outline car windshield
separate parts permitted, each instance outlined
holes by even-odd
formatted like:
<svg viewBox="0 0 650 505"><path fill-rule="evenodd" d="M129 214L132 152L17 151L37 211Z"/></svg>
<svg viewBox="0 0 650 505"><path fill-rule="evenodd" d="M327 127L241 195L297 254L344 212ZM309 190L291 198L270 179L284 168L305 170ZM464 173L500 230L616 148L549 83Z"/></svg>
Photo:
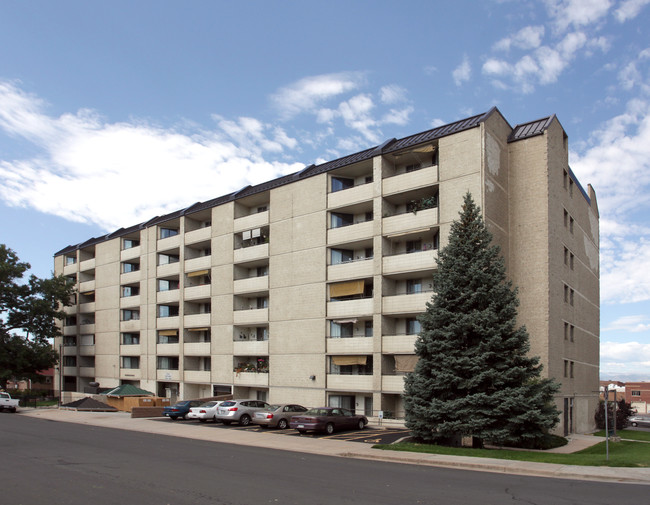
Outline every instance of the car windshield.
<svg viewBox="0 0 650 505"><path fill-rule="evenodd" d="M219 402L215 401L211 401L204 403L199 406L201 407L211 407L217 404Z"/></svg>
<svg viewBox="0 0 650 505"><path fill-rule="evenodd" d="M273 405L269 405L266 410L273 411L280 409L284 405L274 404Z"/></svg>
<svg viewBox="0 0 650 505"><path fill-rule="evenodd" d="M232 401L224 401L220 406L224 407L228 407L236 405L236 402Z"/></svg>
<svg viewBox="0 0 650 505"><path fill-rule="evenodd" d="M304 415L319 416L329 416L331 411L329 409L319 408L312 408L305 412Z"/></svg>

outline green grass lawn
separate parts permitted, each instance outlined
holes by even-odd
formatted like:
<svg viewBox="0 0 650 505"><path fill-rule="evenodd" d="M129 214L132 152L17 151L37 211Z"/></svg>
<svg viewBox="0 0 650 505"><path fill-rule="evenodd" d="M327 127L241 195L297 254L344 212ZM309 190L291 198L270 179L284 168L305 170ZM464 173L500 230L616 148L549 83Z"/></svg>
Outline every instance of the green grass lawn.
<svg viewBox="0 0 650 505"><path fill-rule="evenodd" d="M561 454L531 451L517 451L501 449L484 449L456 448L424 444L406 443L383 445L374 445L378 449L450 455L489 458L559 464L587 466L634 467L650 467L650 444L629 441L609 442L609 460L606 460L606 453L605 442L603 441L587 449L571 454Z"/></svg>
<svg viewBox="0 0 650 505"><path fill-rule="evenodd" d="M643 441L650 442L650 432L643 431L627 430L617 430L617 436L623 439L627 439ZM606 431L602 430L595 433L594 432L594 436L605 437L605 432Z"/></svg>

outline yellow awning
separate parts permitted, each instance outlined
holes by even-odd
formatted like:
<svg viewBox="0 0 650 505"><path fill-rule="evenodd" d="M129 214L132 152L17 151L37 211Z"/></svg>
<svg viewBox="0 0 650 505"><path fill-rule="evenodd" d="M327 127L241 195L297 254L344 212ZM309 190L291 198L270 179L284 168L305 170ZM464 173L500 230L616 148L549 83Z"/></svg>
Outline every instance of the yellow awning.
<svg viewBox="0 0 650 505"><path fill-rule="evenodd" d="M200 328L188 328L188 331L193 332L208 331L211 329L208 327L202 327Z"/></svg>
<svg viewBox="0 0 650 505"><path fill-rule="evenodd" d="M158 333L159 335L164 336L177 336L178 334L178 330L160 330Z"/></svg>
<svg viewBox="0 0 650 505"><path fill-rule="evenodd" d="M340 366L353 365L365 365L367 361L367 356L333 356L331 357L333 364Z"/></svg>
<svg viewBox="0 0 650 505"><path fill-rule="evenodd" d="M207 270L202 270L191 272L186 275L189 277L196 277L200 276L207 275L211 272L210 271L206 269Z"/></svg>
<svg viewBox="0 0 650 505"><path fill-rule="evenodd" d="M339 283L334 284L330 285L330 298L335 298L360 294L364 294L364 286L365 288L364 280L359 280L355 281L351 281Z"/></svg>
<svg viewBox="0 0 650 505"><path fill-rule="evenodd" d="M87 296L91 295L95 293L95 291L89 291L80 293L81 295L85 295Z"/></svg>
<svg viewBox="0 0 650 505"><path fill-rule="evenodd" d="M416 364L419 359L417 355L395 355L395 372L413 372Z"/></svg>

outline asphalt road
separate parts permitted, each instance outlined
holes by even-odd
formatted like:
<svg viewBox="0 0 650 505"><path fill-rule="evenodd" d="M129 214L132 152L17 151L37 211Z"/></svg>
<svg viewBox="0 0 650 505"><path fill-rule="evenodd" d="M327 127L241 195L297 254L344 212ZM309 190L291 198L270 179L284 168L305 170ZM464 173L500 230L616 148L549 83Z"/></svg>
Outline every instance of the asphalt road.
<svg viewBox="0 0 650 505"><path fill-rule="evenodd" d="M36 419L18 415L0 415L0 444L3 462L0 474L0 501L4 504L40 505L46 503L58 505L171 504L209 504L250 505L271 503L308 505L353 504L392 505L396 504L485 505L518 502L543 505L585 504L620 505L646 503L648 486L526 477L339 458L224 444Z"/></svg>

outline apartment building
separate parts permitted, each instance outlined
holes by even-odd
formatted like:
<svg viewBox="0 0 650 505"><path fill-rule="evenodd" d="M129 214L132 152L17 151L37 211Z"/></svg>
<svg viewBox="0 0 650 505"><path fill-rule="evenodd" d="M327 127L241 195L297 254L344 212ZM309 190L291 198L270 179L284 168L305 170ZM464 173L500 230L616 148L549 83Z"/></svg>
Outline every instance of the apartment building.
<svg viewBox="0 0 650 505"><path fill-rule="evenodd" d="M457 218L465 193L470 190L503 253L511 279L519 288L521 324L525 324L531 336L531 352L541 358L545 375L554 377L563 385L556 399L563 416L559 432L582 432L591 428L598 399L599 361L599 218L594 189L584 190L568 166L567 136L555 115L512 127L495 107L488 112L401 139L391 139L378 146L257 185L66 248L55 254L55 272L72 278L78 285L77 302L70 308L58 342L63 355L60 379L64 390L80 390L96 381L104 388L130 383L164 396L191 398L227 393L274 402L341 405L372 416L403 418L403 377L415 365L414 344L419 328L417 318L431 298L438 249L445 245L452 221Z"/></svg>

